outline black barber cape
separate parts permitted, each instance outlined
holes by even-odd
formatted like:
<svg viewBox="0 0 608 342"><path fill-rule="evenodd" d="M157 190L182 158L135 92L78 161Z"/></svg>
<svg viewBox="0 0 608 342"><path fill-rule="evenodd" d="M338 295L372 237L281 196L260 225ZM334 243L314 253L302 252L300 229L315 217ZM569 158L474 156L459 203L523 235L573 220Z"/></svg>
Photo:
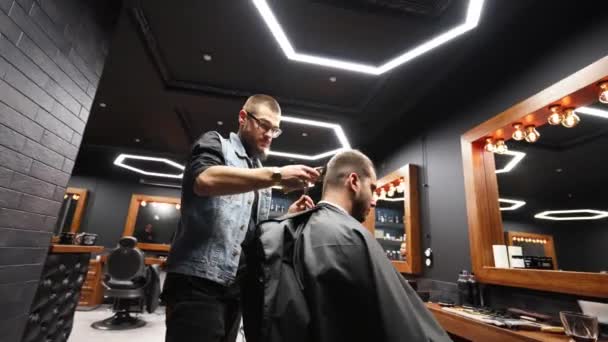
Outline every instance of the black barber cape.
<svg viewBox="0 0 608 342"><path fill-rule="evenodd" d="M310 315L310 326L307 333L302 333L312 337L311 342L328 342L435 341L451 341L408 283L395 269L378 243L362 224L339 208L327 203L320 203L318 207L311 215L303 229L301 247L302 279L306 301ZM273 313L289 323L291 310Z"/></svg>

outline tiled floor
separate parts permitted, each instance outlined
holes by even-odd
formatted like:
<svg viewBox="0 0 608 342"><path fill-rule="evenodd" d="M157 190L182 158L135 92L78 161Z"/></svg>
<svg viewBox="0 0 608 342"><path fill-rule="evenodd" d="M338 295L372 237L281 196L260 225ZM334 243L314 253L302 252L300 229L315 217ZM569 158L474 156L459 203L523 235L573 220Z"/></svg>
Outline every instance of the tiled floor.
<svg viewBox="0 0 608 342"><path fill-rule="evenodd" d="M75 313L73 330L68 342L160 342L164 342L165 329L164 318L164 308L159 308L155 313L151 314L146 313L139 316L148 323L143 327L131 330L121 331L102 331L91 328L92 323L112 316L113 314L109 306L104 306L92 311L78 311ZM245 342L239 337L236 342Z"/></svg>

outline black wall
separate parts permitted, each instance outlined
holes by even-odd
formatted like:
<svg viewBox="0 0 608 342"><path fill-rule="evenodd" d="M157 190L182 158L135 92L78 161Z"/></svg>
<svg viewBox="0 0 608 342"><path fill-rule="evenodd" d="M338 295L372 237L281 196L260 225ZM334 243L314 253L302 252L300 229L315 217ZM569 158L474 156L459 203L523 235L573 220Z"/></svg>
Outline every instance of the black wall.
<svg viewBox="0 0 608 342"><path fill-rule="evenodd" d="M111 178L100 177L96 176L81 176L73 175L69 182L70 187L86 188L89 192L85 211L80 229L81 232L86 232L98 234L97 244L108 247L115 247L123 232L130 203L132 194L139 194L180 198L181 194L181 190L177 189L145 185L136 183L132 181L122 181Z"/></svg>
<svg viewBox="0 0 608 342"><path fill-rule="evenodd" d="M455 282L459 270L471 268L460 137L466 131L603 57L608 55L608 24L606 20L590 21L583 27L569 27L569 34L563 36L558 45L544 46L542 37L537 36L533 43L527 45L543 46L533 53L529 50L517 50L517 45L505 46L504 59L496 59L496 50L491 60L492 54L480 52L479 56L463 65L461 69L444 88L435 89L429 98L423 99L415 109L404 115L403 123L394 125L401 131L387 132L400 137L379 142L383 150L389 149L390 153L379 163L379 174L383 175L407 163L413 163L421 166L421 183L427 183L428 187L421 186L421 202L423 249L430 246L434 252L434 265L430 268L425 267L422 276L427 278ZM425 129L420 131L408 130L406 117L412 120L423 118L429 123ZM476 74L476 64L492 65L497 73L490 75ZM518 63L516 68L509 67L515 64L506 62L514 58Z"/></svg>
<svg viewBox="0 0 608 342"><path fill-rule="evenodd" d="M51 234L74 163L105 60L109 32L85 1L73 0L60 1L0 0L0 308L0 341L11 342L20 340L50 243Z"/></svg>
<svg viewBox="0 0 608 342"><path fill-rule="evenodd" d="M589 221L555 221L533 222L511 221L503 220L504 231L509 231L526 232L552 235L554 238L554 242L559 268L565 270L571 271L592 272L608 271L608 231L608 224L605 220Z"/></svg>

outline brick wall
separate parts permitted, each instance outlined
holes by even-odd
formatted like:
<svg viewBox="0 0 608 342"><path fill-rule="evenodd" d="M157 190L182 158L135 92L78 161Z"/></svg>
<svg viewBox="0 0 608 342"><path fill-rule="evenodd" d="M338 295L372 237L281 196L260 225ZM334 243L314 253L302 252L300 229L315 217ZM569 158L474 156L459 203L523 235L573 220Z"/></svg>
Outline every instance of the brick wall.
<svg viewBox="0 0 608 342"><path fill-rule="evenodd" d="M96 12L87 6L87 1L71 0L0 0L0 309L0 340L7 342L20 341L28 313L48 250L51 234L66 186L71 174L107 53L108 33L99 24Z"/></svg>

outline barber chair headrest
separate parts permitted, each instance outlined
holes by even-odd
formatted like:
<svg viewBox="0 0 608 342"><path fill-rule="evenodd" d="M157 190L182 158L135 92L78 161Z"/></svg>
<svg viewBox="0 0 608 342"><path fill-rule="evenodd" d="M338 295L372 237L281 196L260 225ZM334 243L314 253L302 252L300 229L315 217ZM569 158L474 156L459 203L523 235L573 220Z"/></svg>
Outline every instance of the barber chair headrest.
<svg viewBox="0 0 608 342"><path fill-rule="evenodd" d="M120 239L118 248L111 252L108 257L107 266L107 271L109 275L113 280L124 281L129 281L138 278L145 277L144 268L145 268L143 252L136 247L137 239L130 237L124 237Z"/></svg>
<svg viewBox="0 0 608 342"><path fill-rule="evenodd" d="M129 236L125 236L120 239L118 243L120 247L130 248L134 248L137 244L137 240L135 237Z"/></svg>

